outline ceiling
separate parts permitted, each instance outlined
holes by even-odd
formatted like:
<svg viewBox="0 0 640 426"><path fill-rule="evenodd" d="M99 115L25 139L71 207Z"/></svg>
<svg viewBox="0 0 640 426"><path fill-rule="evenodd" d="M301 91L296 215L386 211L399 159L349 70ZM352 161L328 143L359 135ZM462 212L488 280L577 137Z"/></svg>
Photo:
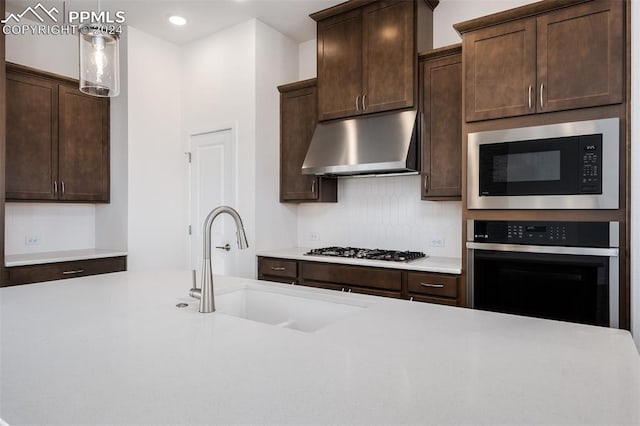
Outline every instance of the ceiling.
<svg viewBox="0 0 640 426"><path fill-rule="evenodd" d="M99 1L101 10L116 11L124 11L126 15L126 24L158 37L177 44L184 44L204 37L253 18L257 19L282 33L299 43L313 39L316 35L315 22L307 15L343 2L345 0L65 0L39 0L47 9L54 6L61 10L91 11L97 9ZM7 12L21 13L26 7L37 5L38 0L7 0ZM179 27L169 23L167 18L175 14L183 16L188 20L187 25Z"/></svg>

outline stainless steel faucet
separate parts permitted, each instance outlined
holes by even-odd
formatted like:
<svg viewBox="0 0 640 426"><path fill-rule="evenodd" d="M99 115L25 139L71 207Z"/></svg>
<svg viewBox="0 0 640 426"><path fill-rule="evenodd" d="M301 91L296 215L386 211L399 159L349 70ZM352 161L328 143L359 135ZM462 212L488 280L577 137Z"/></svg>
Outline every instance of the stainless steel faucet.
<svg viewBox="0 0 640 426"><path fill-rule="evenodd" d="M242 221L237 211L230 207L226 206L219 206L210 212L204 222L204 238L202 274L202 278L201 289L195 288L195 283L193 288L189 291L189 295L200 300L199 312L204 313L215 312L215 306L211 255L211 235L212 225L214 221L220 214L225 213L229 214L233 219L235 223L236 229L237 244L239 249L244 249L248 248L248 243Z"/></svg>

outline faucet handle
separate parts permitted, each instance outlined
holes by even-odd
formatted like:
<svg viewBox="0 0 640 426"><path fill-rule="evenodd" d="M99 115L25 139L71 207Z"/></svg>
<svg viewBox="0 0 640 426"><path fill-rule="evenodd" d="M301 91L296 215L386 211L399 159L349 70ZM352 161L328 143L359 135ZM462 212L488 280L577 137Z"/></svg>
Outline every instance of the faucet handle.
<svg viewBox="0 0 640 426"><path fill-rule="evenodd" d="M216 249L224 250L228 252L229 251L231 250L231 247L229 243L228 243L223 246L216 246Z"/></svg>

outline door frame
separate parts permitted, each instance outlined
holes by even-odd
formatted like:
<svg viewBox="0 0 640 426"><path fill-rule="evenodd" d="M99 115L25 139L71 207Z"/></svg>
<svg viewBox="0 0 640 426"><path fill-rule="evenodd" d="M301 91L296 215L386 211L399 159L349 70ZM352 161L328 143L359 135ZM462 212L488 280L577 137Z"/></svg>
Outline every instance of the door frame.
<svg viewBox="0 0 640 426"><path fill-rule="evenodd" d="M185 170L186 176L186 189L187 197L186 222L187 226L191 226L191 234L187 228L186 232L186 264L188 269L192 269L193 249L192 239L197 225L192 223L192 204L194 195L192 192L192 165L189 154L192 154L192 138L198 136L213 133L228 131L231 133L231 139L232 147L231 151L233 168L232 175L232 192L234 200L233 204L237 204L239 199L239 190L238 186L239 178L238 167L239 163L238 159L239 155L238 120L230 122L222 122L193 128L186 132L184 143L184 153L187 160L187 166ZM201 271L196 271L197 276Z"/></svg>

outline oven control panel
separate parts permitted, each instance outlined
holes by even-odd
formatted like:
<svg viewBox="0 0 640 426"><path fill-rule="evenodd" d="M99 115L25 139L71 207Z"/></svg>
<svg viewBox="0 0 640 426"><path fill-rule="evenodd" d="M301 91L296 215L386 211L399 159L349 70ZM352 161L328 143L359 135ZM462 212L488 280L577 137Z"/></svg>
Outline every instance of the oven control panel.
<svg viewBox="0 0 640 426"><path fill-rule="evenodd" d="M547 245L581 247L610 247L609 222L558 222L536 221L474 221L473 241L477 242L532 245Z"/></svg>

